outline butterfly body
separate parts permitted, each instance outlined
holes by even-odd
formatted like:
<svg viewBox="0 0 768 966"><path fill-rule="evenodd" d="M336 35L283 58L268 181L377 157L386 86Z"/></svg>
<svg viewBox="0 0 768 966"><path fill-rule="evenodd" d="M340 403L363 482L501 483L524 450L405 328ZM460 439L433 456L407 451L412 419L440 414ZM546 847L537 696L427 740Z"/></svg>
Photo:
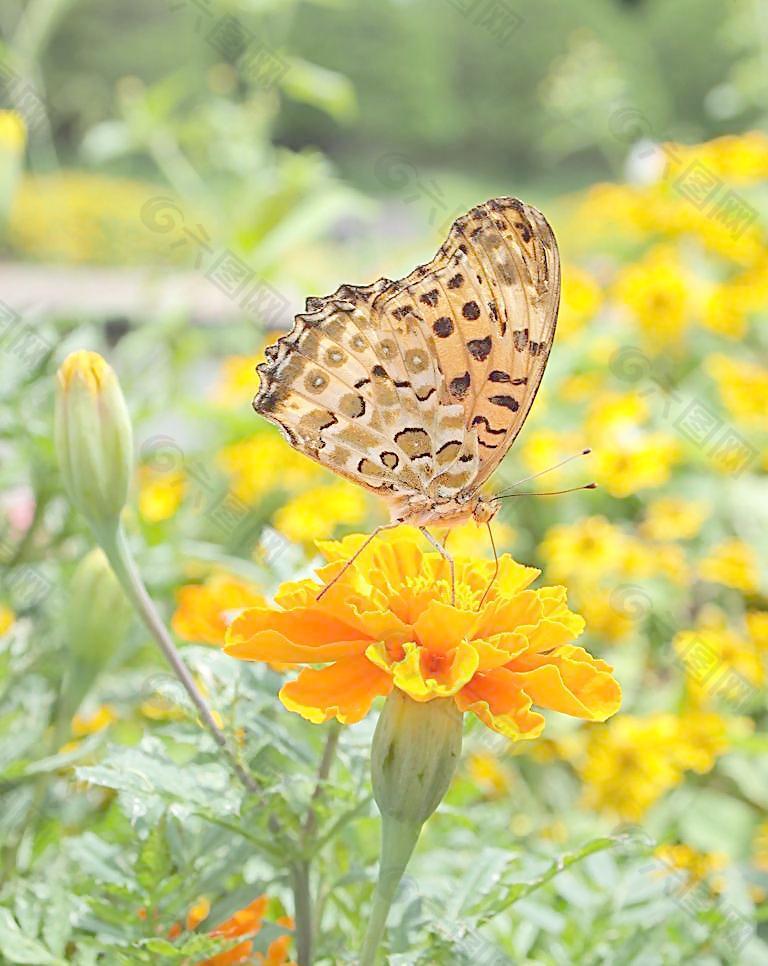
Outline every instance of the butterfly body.
<svg viewBox="0 0 768 966"><path fill-rule="evenodd" d="M449 526L470 518L487 523L497 508L481 495L482 488L519 433L538 389L555 332L560 284L559 257L553 232L540 212L514 198L498 198L476 207L457 220L434 259L398 282L383 278L368 286L342 285L331 297L307 299L306 312L297 316L292 330L267 349L267 361L258 367L261 383L253 408L277 425L295 448L341 475L383 496L389 505L392 522Z"/></svg>

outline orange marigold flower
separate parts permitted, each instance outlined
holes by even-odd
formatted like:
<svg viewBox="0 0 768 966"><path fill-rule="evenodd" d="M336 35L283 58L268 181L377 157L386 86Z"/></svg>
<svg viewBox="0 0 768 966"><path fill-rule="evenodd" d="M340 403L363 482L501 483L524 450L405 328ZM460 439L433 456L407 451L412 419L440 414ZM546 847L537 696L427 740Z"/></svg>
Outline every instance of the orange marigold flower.
<svg viewBox="0 0 768 966"><path fill-rule="evenodd" d="M360 534L317 544L329 563L317 571L322 583L309 579L283 585L275 598L277 606L261 605L244 611L228 628L226 652L244 660L285 661L310 665L279 691L284 706L317 724L334 717L343 723L354 723L366 716L374 699L396 687L419 703L451 696L460 710L473 712L489 727L513 740L539 736L545 720L531 705L602 722L620 707L620 687L611 675L612 667L571 643L584 630L584 619L568 610L565 587L528 588L541 571L519 564L506 554L500 558L498 575L481 605L494 573L492 561L463 557L456 558L456 603L452 605L448 563L436 552L424 552L419 531L404 527L374 540L318 602L317 594L341 569L366 538Z"/></svg>
<svg viewBox="0 0 768 966"><path fill-rule="evenodd" d="M176 594L178 606L172 617L172 629L183 640L202 642L216 646L223 646L226 628L234 616L246 607L263 605L265 600L250 583L225 574L215 574L202 584L193 584L180 587Z"/></svg>
<svg viewBox="0 0 768 966"><path fill-rule="evenodd" d="M260 931L268 902L267 895L262 895L232 916L209 933L213 937L225 939L234 939L242 937L250 937L230 949L202 961L198 966L235 966L253 961L254 954L257 962L264 963L268 966L292 966L287 957L287 951L292 937L288 935L281 936L269 945L266 956L260 953L253 953L253 937ZM293 921L290 917L279 917L277 924L292 930L294 926Z"/></svg>

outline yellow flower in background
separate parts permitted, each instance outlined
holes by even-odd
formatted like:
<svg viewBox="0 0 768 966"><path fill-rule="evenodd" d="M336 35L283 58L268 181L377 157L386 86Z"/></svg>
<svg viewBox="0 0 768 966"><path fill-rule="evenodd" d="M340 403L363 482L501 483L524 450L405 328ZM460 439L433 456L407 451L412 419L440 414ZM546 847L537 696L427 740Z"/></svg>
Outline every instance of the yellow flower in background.
<svg viewBox="0 0 768 966"><path fill-rule="evenodd" d="M591 186L576 196L576 201L566 233L572 240L572 246L581 252L591 252L603 242L615 245L616 238L638 240L646 235L645 199L642 192L632 186L607 182L601 182Z"/></svg>
<svg viewBox="0 0 768 966"><path fill-rule="evenodd" d="M586 593L579 595L578 606L592 634L598 634L611 644L623 643L635 628L635 623L632 616L611 602L609 593Z"/></svg>
<svg viewBox="0 0 768 966"><path fill-rule="evenodd" d="M742 297L743 287L739 285L725 283L714 287L707 296L702 311L701 322L704 326L719 335L736 340L742 340L747 329L748 310Z"/></svg>
<svg viewBox="0 0 768 966"><path fill-rule="evenodd" d="M259 377L255 367L264 360L263 352L257 355L237 356L226 357L222 362L218 381L214 389L213 398L217 404L233 408L247 404L254 396L258 389Z"/></svg>
<svg viewBox="0 0 768 966"><path fill-rule="evenodd" d="M683 769L702 774L709 772L714 766L718 757L726 751L729 745L728 719L716 713L704 710L693 709L680 714L677 719L680 733L676 750L677 761ZM739 722L733 730L742 730Z"/></svg>
<svg viewBox="0 0 768 966"><path fill-rule="evenodd" d="M560 307L558 318L558 333L560 338L568 339L580 332L584 326L600 309L603 299L602 290L596 279L583 269L572 265L564 268L562 274L562 285Z"/></svg>
<svg viewBox="0 0 768 966"><path fill-rule="evenodd" d="M683 263L676 248L670 245L658 245L653 248L640 260L632 262L620 269L615 284L615 297L628 309L644 338L644 346L652 351L657 351L668 345L680 342L690 322L693 305L693 280Z"/></svg>
<svg viewBox="0 0 768 966"><path fill-rule="evenodd" d="M471 779L488 797L495 798L508 796L514 784L513 776L496 755L476 753L470 756L467 763L467 769Z"/></svg>
<svg viewBox="0 0 768 966"><path fill-rule="evenodd" d="M680 782L683 774L674 759L673 744L678 735L677 719L672 715L660 714L646 718L624 715L617 717L606 727L590 735L585 758L578 769L584 785L583 801L586 806L625 820L637 821L670 789Z"/></svg>
<svg viewBox="0 0 768 966"><path fill-rule="evenodd" d="M714 714L695 712L678 716L668 713L659 713L643 717L623 715L613 719L606 727L590 733L585 757L577 767L584 784L584 801L587 806L623 820L639 821L662 796L682 781L685 771L690 770L703 774L714 766L717 756L726 750L728 744L724 719Z"/></svg>
<svg viewBox="0 0 768 966"><path fill-rule="evenodd" d="M585 433L593 443L600 440L610 441L629 442L638 436L640 430L649 419L650 413L648 403L636 392L621 393L615 392L607 392L594 399L588 411L585 426Z"/></svg>
<svg viewBox="0 0 768 966"><path fill-rule="evenodd" d="M762 182L768 177L768 134L759 130L753 130L743 134L722 136L703 143L689 145L673 143L666 145L668 156L675 156L675 169L684 169L695 163L706 167L711 174L716 174L732 184L744 185Z"/></svg>
<svg viewBox="0 0 768 966"><path fill-rule="evenodd" d="M182 502L186 488L186 481L183 472L177 470L165 473L158 473L149 466L139 467L138 475L139 485L138 504L140 516L149 523L161 522L172 517L176 513Z"/></svg>
<svg viewBox="0 0 768 966"><path fill-rule="evenodd" d="M729 539L712 548L708 554L699 564L698 572L701 579L731 587L746 593L755 593L759 587L759 575L757 554L752 547L738 539Z"/></svg>
<svg viewBox="0 0 768 966"><path fill-rule="evenodd" d="M721 852L701 852L686 844L677 844L664 844L655 849L654 854L666 865L671 867L670 871L677 870L685 872L687 881L685 889L701 883L706 883L714 894L722 891L723 883L722 877L717 875L728 863L728 856Z"/></svg>
<svg viewBox="0 0 768 966"><path fill-rule="evenodd" d="M298 490L304 487L316 485L334 478L330 471L324 470L307 457L299 453L278 435L270 432L265 432L226 447L217 455L217 462L230 478L233 493L244 502L250 504L258 503L265 495L273 491L281 492Z"/></svg>
<svg viewBox="0 0 768 966"><path fill-rule="evenodd" d="M640 534L652 540L686 540L698 535L703 524L712 511L712 507L704 501L688 500L670 497L663 497L650 502L647 506L644 519L639 528Z"/></svg>
<svg viewBox="0 0 768 966"><path fill-rule="evenodd" d="M742 425L758 427L764 431L768 425L768 367L743 359L735 360L725 355L719 354L709 356L705 363L706 369L716 382L719 393L732 418Z"/></svg>
<svg viewBox="0 0 768 966"><path fill-rule="evenodd" d="M628 535L620 573L624 577L635 578L644 578L662 576L682 585L690 578L690 569L687 564L682 548L676 544L646 543Z"/></svg>
<svg viewBox="0 0 768 966"><path fill-rule="evenodd" d="M749 636L758 650L762 653L768 654L768 612L764 611L748 611L745 616L745 620Z"/></svg>
<svg viewBox="0 0 768 966"><path fill-rule="evenodd" d="M759 826L755 833L753 849L754 861L755 866L760 870L768 872L768 819Z"/></svg>
<svg viewBox="0 0 768 966"><path fill-rule="evenodd" d="M73 717L71 727L73 737L79 739L102 731L118 719L118 715L110 705L102 705L89 714L79 713Z"/></svg>
<svg viewBox="0 0 768 966"><path fill-rule="evenodd" d="M724 670L732 671L755 687L761 686L767 681L762 652L753 639L740 637L725 626L707 626L701 623L697 628L678 632L673 641L673 645L688 673L689 688L700 699L705 697L715 679L715 671L719 679Z"/></svg>
<svg viewBox="0 0 768 966"><path fill-rule="evenodd" d="M279 691L285 707L317 724L335 717L344 724L362 720L376 697L387 695L394 688L418 704L449 698L460 712L473 712L489 727L513 740L537 737L544 727L544 716L532 710L533 704L589 720L604 720L618 709L621 693L608 665L571 643L583 630L584 621L568 609L564 587L528 588L540 572L502 555L498 575L489 590L495 565L484 559L456 558L456 605L452 604L449 565L439 553L422 551L423 535L411 528L401 527L377 538L345 571L343 567L367 537L358 535L320 545L328 563L318 573L322 583L310 579L284 585L275 597L276 605L249 609L233 622L227 633L227 653L244 660L283 660L310 665ZM334 577L339 578L318 601L318 592Z"/></svg>
<svg viewBox="0 0 768 966"><path fill-rule="evenodd" d="M0 603L0 637L6 634L14 626L16 618L14 612L10 608L5 605Z"/></svg>
<svg viewBox="0 0 768 966"><path fill-rule="evenodd" d="M563 459L585 448L582 438L573 433L569 434L547 429L540 429L529 432L521 446L521 458L527 470L531 473L539 473L550 468Z"/></svg>
<svg viewBox="0 0 768 966"><path fill-rule="evenodd" d="M680 458L680 447L676 439L663 432L643 433L639 438L626 442L623 446L617 443L596 445L594 449L594 480L614 497L623 498L642 490L661 486L669 480L673 468Z"/></svg>
<svg viewBox="0 0 768 966"><path fill-rule="evenodd" d="M110 265L149 265L190 262L190 245L170 243L174 236L149 225L144 217L145 205L168 194L166 189L155 184L95 174L88 171L62 171L56 173L29 175L21 178L9 228L9 241L13 250L38 261L86 263ZM177 237L183 241L183 216L189 224L195 222L192 210L184 212L168 203L166 212L178 225Z"/></svg>
<svg viewBox="0 0 768 966"><path fill-rule="evenodd" d="M10 148L17 151L23 150L26 144L27 133L25 121L18 112L10 110L0 110L0 149Z"/></svg>
<svg viewBox="0 0 768 966"><path fill-rule="evenodd" d="M264 605L265 599L251 583L226 574L214 574L202 584L192 584L181 587L176 591L177 607L172 618L172 628L179 637L185 640L205 643L216 646L223 646L226 629L237 614L247 607Z"/></svg>
<svg viewBox="0 0 768 966"><path fill-rule="evenodd" d="M554 579L596 582L608 575L615 574L620 571L628 549L628 539L624 532L599 515L580 520L573 524L559 524L547 530L539 551Z"/></svg>
<svg viewBox="0 0 768 966"><path fill-rule="evenodd" d="M309 489L291 499L275 513L272 521L275 528L292 542L307 544L319 539L327 539L334 535L336 528L359 524L366 518L367 504L363 489L343 480L337 483Z"/></svg>
<svg viewBox="0 0 768 966"><path fill-rule="evenodd" d="M255 367L266 360L263 349L259 353L252 355L240 355L230 356L222 360L218 379L213 394L213 400L218 404L229 408L248 407L259 388L259 377ZM281 333L274 332L265 338L264 346L274 342Z"/></svg>
<svg viewBox="0 0 768 966"><path fill-rule="evenodd" d="M15 201L27 136L26 125L21 115L14 111L0 110L0 237L4 237L8 219Z"/></svg>

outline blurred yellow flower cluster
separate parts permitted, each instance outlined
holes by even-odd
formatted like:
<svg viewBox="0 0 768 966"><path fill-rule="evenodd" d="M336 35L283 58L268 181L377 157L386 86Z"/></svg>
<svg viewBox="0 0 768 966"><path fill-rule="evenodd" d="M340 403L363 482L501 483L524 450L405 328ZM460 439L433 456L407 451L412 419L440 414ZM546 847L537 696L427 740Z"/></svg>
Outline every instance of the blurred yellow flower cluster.
<svg viewBox="0 0 768 966"><path fill-rule="evenodd" d="M23 177L19 185L9 228L9 242L12 249L37 260L114 265L145 265L159 262L176 263L189 260L191 248L184 245L173 247L169 234L151 230L141 219L142 208L151 199L164 193L158 186L122 178L113 178L81 171L62 171L50 174Z"/></svg>
<svg viewBox="0 0 768 966"><path fill-rule="evenodd" d="M764 431L768 420L768 367L753 361L742 359L737 360L720 353L708 357L706 361L707 370L715 381L720 395L731 417L740 425L747 427L761 427Z"/></svg>
<svg viewBox="0 0 768 966"><path fill-rule="evenodd" d="M717 758L728 746L726 721L718 714L693 711L678 715L664 712L642 717L631 715L619 715L605 726L590 732L585 755L577 767L584 784L584 801L587 806L627 821L639 821L664 794L681 782L686 770L702 774L711 770Z"/></svg>
<svg viewBox="0 0 768 966"><path fill-rule="evenodd" d="M759 584L759 575L757 554L750 545L738 539L729 539L713 547L699 564L699 575L702 579L734 588L748 594L757 591Z"/></svg>
<svg viewBox="0 0 768 966"><path fill-rule="evenodd" d="M4 635L13 627L16 618L14 612L7 606L1 603L0 604L0 638Z"/></svg>
<svg viewBox="0 0 768 966"><path fill-rule="evenodd" d="M661 845L655 850L655 854L665 866L670 867L670 871L675 870L685 873L685 889L704 882L712 892L716 894L721 892L723 888L722 876L718 874L727 865L728 856L721 852L702 852L686 844L679 843Z"/></svg>
<svg viewBox="0 0 768 966"><path fill-rule="evenodd" d="M738 634L728 627L723 612L710 610L704 612L696 628L681 631L674 638L673 645L688 671L689 687L698 701L705 700L716 684L723 681L725 672L731 672L754 688L762 687L766 681L766 670L765 663L768 653L765 639L752 633L753 628L759 633L761 621L753 619L746 624L746 633ZM726 690L724 696L727 701L727 682L721 686Z"/></svg>
<svg viewBox="0 0 768 966"><path fill-rule="evenodd" d="M623 578L645 577L660 573L672 581L682 582L688 573L680 547L672 543L647 543L601 516L585 518L573 524L557 525L548 530L539 549L550 573L556 578L569 582L574 587L596 587L605 578L610 577L614 585Z"/></svg>

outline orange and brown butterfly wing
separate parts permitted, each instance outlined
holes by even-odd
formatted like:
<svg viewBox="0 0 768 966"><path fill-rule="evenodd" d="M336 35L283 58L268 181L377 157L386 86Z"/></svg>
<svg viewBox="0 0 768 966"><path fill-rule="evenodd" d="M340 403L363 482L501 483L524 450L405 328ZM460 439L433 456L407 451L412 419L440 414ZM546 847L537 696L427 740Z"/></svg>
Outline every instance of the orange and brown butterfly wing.
<svg viewBox="0 0 768 966"><path fill-rule="evenodd" d="M559 293L559 264L554 236L540 212L512 198L490 201L457 220L435 258L399 282L382 279L367 287L341 286L331 297L307 299L307 311L296 317L293 329L267 350L267 362L258 367L262 382L253 407L279 426L293 446L339 474L393 499L410 510L450 501L461 491L474 490L487 478L508 449L526 417L542 375L554 333Z"/></svg>
<svg viewBox="0 0 768 966"><path fill-rule="evenodd" d="M478 487L488 478L508 450L525 421L541 381L554 337L560 295L560 265L557 245L552 230L540 211L513 198L498 198L476 207L456 221L435 260L397 284L397 293L385 288L377 298L373 312L384 301L389 314L396 313L403 304L416 305L429 333L445 387L445 402L463 404L466 432L477 436L479 462L471 484Z"/></svg>

